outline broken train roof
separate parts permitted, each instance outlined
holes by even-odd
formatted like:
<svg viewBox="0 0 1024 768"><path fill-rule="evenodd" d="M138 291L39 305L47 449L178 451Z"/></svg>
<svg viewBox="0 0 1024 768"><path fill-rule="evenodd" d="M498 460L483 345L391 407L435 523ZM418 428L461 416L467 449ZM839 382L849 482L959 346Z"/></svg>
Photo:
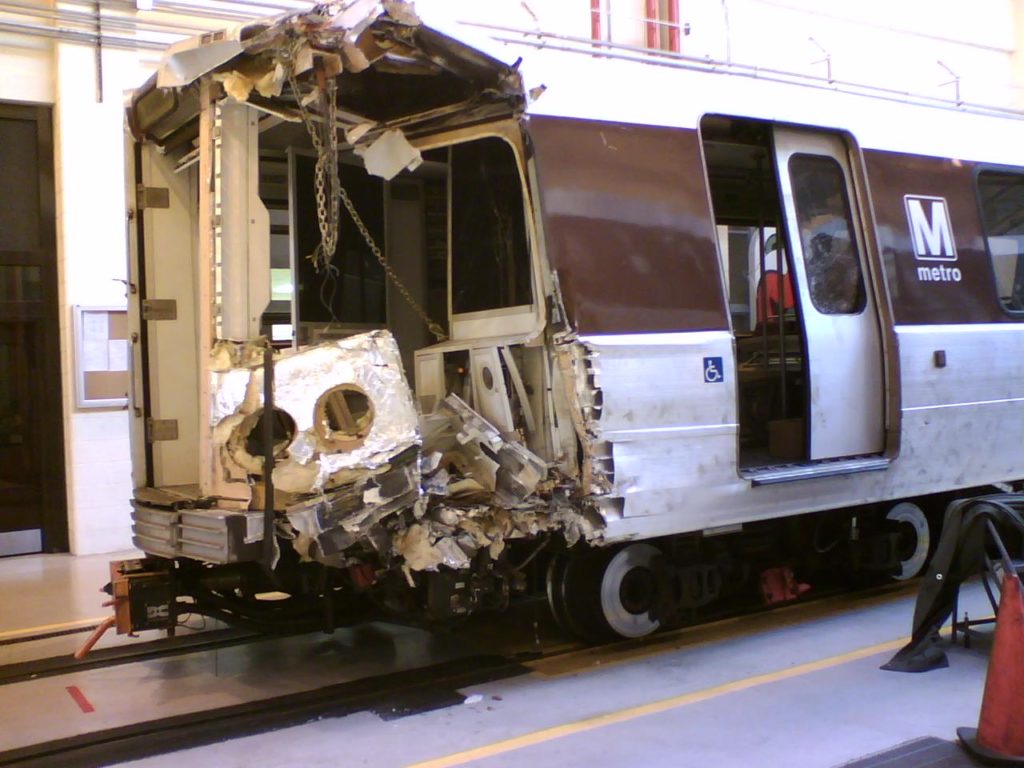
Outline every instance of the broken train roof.
<svg viewBox="0 0 1024 768"><path fill-rule="evenodd" d="M222 84L225 93L290 122L300 120L299 99L308 104L330 76L338 79L338 120L345 127L360 127L359 138L399 126L412 132L518 113L525 101L518 60L508 63L484 51L485 43L469 44L421 23L407 0L353 0L318 5L309 10L263 19L181 41L167 49L156 74L132 95L128 111L129 125L134 135L163 145L185 143L171 140L198 114L198 84L205 75ZM300 87L298 100L292 86L292 76Z"/></svg>

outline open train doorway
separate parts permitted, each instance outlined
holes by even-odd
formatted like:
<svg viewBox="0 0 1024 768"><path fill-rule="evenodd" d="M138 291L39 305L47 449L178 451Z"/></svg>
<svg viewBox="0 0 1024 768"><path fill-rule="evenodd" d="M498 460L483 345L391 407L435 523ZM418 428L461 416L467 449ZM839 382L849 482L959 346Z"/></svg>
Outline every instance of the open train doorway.
<svg viewBox="0 0 1024 768"><path fill-rule="evenodd" d="M783 128L761 121L709 116L700 123L705 159L735 339L740 434L738 460L741 472L759 481L798 477L791 468L877 455L884 450L883 359L878 314L868 282L862 226L855 204L846 144L837 134Z"/></svg>

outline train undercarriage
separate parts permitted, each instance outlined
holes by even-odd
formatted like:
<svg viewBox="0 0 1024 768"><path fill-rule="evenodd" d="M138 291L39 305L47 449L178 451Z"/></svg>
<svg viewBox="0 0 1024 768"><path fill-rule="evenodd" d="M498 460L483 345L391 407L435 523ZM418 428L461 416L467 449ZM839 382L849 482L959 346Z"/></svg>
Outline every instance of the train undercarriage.
<svg viewBox="0 0 1024 768"><path fill-rule="evenodd" d="M150 629L173 630L184 614L201 614L264 632L327 631L377 618L432 627L483 612L506 610L512 602L545 601L559 625L572 635L591 642L646 635L658 630L696 623L724 613L783 604L845 588L914 577L922 571L935 542L942 511L949 497L943 495L887 506L880 505L808 515L746 526L742 530L714 535L686 535L608 546L593 546L581 541L570 547L559 531L510 542L496 558L488 550L474 552L466 568L411 572L400 558L385 559L372 552L345 568L301 560L294 550L285 548L272 571L257 561L216 566L191 560L154 557L112 563L110 592L114 596L119 627L132 632Z"/></svg>

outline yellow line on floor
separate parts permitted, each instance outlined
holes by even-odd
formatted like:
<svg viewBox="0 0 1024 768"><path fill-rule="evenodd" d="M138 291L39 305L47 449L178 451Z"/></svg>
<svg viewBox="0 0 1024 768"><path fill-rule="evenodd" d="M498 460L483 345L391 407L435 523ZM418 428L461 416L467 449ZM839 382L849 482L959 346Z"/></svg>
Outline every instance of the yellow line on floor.
<svg viewBox="0 0 1024 768"><path fill-rule="evenodd" d="M844 614L878 604L891 603L905 598L919 589L917 585L899 584L868 593L842 594L776 608L771 610L729 617L703 624L689 626L636 640L626 640L598 647L586 647L562 653L555 653L523 664L528 668L547 677L558 677L576 673L600 665L604 668L663 653L705 646L723 639L749 636L770 629L777 629L805 623L816 618Z"/></svg>
<svg viewBox="0 0 1024 768"><path fill-rule="evenodd" d="M93 627L99 625L105 617L99 617L33 627L0 632L0 641L12 639L25 638L43 634L48 634L87 627Z"/></svg>
<svg viewBox="0 0 1024 768"><path fill-rule="evenodd" d="M615 711L540 730L449 755L412 764L408 768L447 768L498 755L560 738L659 713L767 684L827 669L902 647L910 638L904 637L846 653L751 677L709 688Z"/></svg>

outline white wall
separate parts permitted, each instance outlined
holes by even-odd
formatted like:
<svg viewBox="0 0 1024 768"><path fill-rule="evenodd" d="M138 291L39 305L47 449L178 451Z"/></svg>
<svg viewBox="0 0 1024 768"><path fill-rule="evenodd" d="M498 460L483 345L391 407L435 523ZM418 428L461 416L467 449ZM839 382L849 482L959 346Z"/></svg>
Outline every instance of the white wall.
<svg viewBox="0 0 1024 768"><path fill-rule="evenodd" d="M0 100L50 104L54 103L53 72L53 46L49 40L16 35L0 34Z"/></svg>
<svg viewBox="0 0 1024 768"><path fill-rule="evenodd" d="M1024 39L1024 0L987 0L977 3L948 0L861 0L855 3L824 0L679 0L681 23L689 25L689 33L680 38L685 55L826 77L825 51L830 55L834 79L889 88L931 96L954 98L953 76L937 63L940 59L961 78L961 98L969 103L1024 107L1024 59L1016 53ZM499 0L483 3L466 0L418 0L417 7L427 24L440 17L499 24L589 38L590 0L528 0L525 4L516 0ZM615 43L643 46L645 0L601 0L608 14L603 21Z"/></svg>
<svg viewBox="0 0 1024 768"><path fill-rule="evenodd" d="M64 377L65 434L71 551L79 555L130 548L130 521L131 473L128 438L128 411L116 409L79 409L75 405L72 308L76 305L126 306L126 219L124 193L123 91L140 85L150 72L140 67L136 53L106 50L103 55L103 101L97 103L95 53L90 47L58 42L54 47L55 130L58 245L61 291L61 330Z"/></svg>
<svg viewBox="0 0 1024 768"><path fill-rule="evenodd" d="M1016 98L1015 106L1019 109L1024 109L1024 0L1013 0L1013 14L1012 23L1014 44L1014 52L1011 58L1011 78L1016 87Z"/></svg>

